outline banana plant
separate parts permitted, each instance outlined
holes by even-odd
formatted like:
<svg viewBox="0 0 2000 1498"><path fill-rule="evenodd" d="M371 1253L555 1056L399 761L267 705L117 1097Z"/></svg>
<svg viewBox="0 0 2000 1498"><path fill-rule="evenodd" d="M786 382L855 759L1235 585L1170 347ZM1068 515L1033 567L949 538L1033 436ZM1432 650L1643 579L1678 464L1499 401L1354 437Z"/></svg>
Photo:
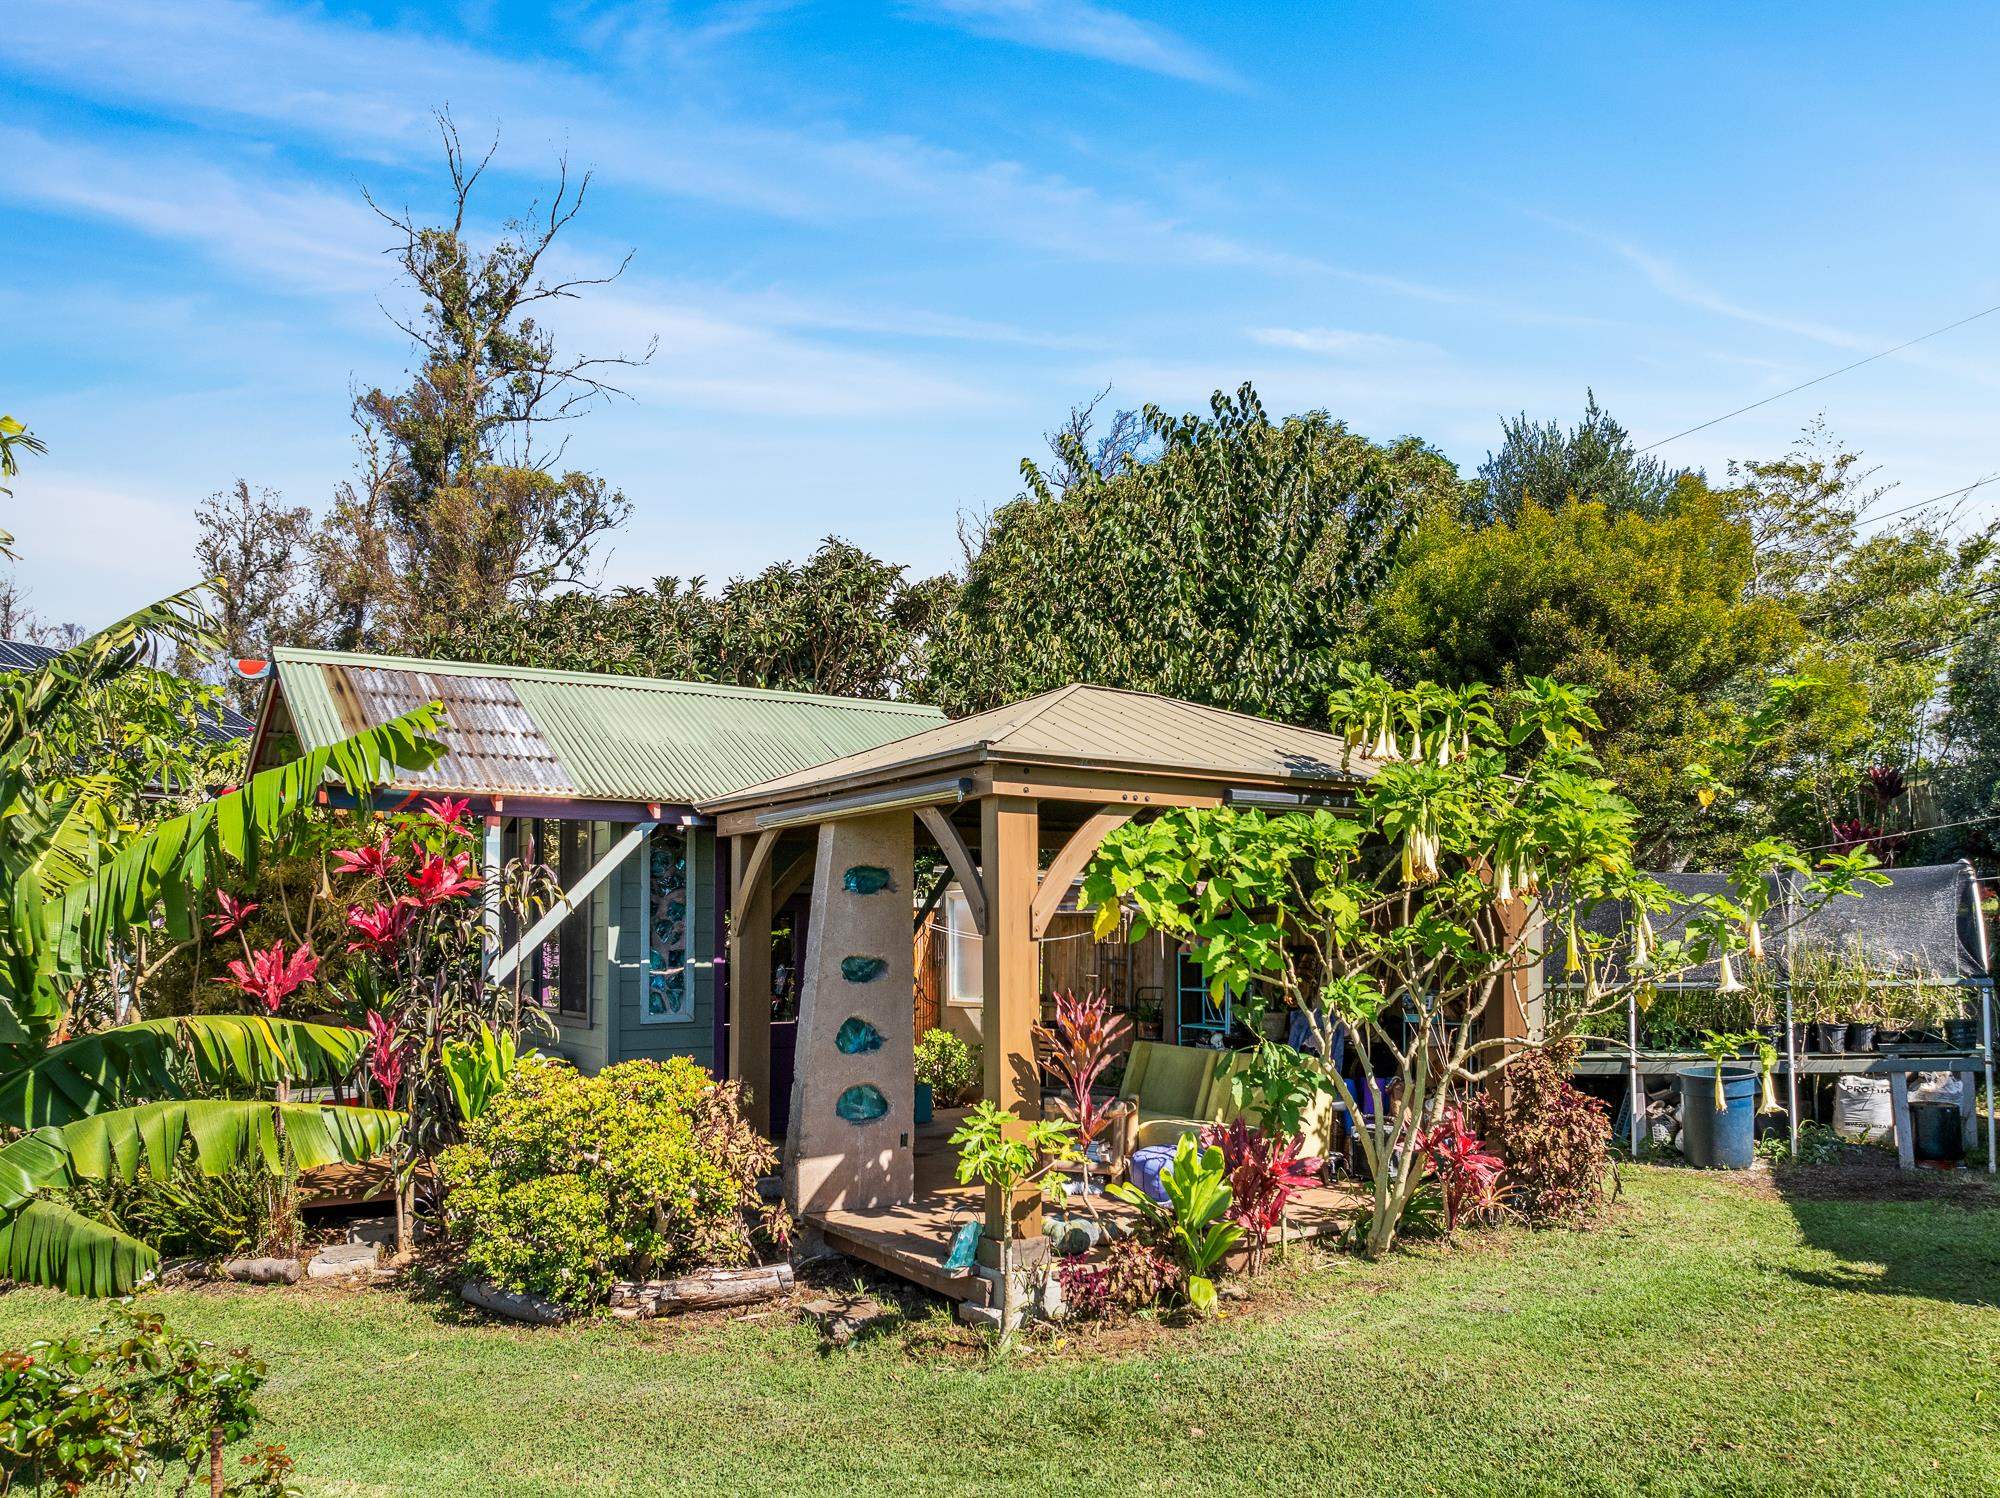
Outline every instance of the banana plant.
<svg viewBox="0 0 2000 1498"><path fill-rule="evenodd" d="M149 659L159 640L200 648L213 640L203 589L194 589L141 610L29 672L0 680L0 1131L23 1131L0 1149L0 1276L96 1295L127 1293L153 1270L158 1256L145 1244L76 1211L63 1194L82 1180L167 1178L184 1151L208 1174L247 1166L274 1172L375 1158L404 1127L399 1113L249 1097L185 1097L185 1090L259 1092L284 1084L334 1081L351 1070L367 1040L360 1032L254 1016L206 1016L144 1021L63 1040L69 993L137 933L157 929L186 937L207 895L230 869L253 878L261 849L285 841L333 778L358 797L368 795L398 769L422 769L441 749L429 736L440 720L434 705L255 775L242 787L132 835L102 813L101 791L87 767L53 775L37 754L56 715Z"/></svg>

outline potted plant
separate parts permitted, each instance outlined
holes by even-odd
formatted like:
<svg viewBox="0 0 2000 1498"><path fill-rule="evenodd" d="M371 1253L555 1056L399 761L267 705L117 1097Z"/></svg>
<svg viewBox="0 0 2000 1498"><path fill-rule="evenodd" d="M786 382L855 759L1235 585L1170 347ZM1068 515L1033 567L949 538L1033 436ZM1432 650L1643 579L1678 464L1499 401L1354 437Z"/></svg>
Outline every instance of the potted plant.
<svg viewBox="0 0 2000 1498"><path fill-rule="evenodd" d="M1157 995L1137 998L1134 1002L1132 1012L1136 1035L1140 1039L1157 1041L1162 1038L1162 1003Z"/></svg>
<svg viewBox="0 0 2000 1498"><path fill-rule="evenodd" d="M934 1106L954 1107L961 1103L978 1083L979 1061L977 1049L960 1037L940 1028L925 1031L916 1043L914 1065L915 1085L914 1122L920 1126L932 1122Z"/></svg>

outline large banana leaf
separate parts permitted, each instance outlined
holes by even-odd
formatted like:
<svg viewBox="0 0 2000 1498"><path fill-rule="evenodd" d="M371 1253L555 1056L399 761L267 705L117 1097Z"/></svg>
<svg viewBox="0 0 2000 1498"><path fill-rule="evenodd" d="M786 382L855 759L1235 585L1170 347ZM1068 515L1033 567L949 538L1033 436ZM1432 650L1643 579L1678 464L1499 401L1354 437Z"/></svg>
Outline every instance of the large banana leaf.
<svg viewBox="0 0 2000 1498"><path fill-rule="evenodd" d="M0 1146L0 1223L45 1189L67 1184L70 1179L69 1150L59 1131L52 1128L42 1128Z"/></svg>
<svg viewBox="0 0 2000 1498"><path fill-rule="evenodd" d="M217 1174L239 1165L259 1166L274 1173L283 1169L284 1155L277 1132L282 1120L284 1143L298 1169L305 1170L343 1161L367 1161L386 1151L402 1130L405 1115L393 1111L307 1103L197 1099L149 1103L81 1119L56 1129L73 1175L90 1179L134 1180L142 1170L159 1181L168 1178L184 1142L191 1144L198 1169Z"/></svg>
<svg viewBox="0 0 2000 1498"><path fill-rule="evenodd" d="M22 1048L33 1060L12 1070L0 1059L0 1126L25 1129L74 1121L139 1098L171 1098L179 1091L174 1062L188 1063L203 1084L265 1090L279 1081L321 1083L337 1080L350 1071L368 1042L364 1031L255 1015L203 1015L141 1021L86 1035L38 1053Z"/></svg>
<svg viewBox="0 0 2000 1498"><path fill-rule="evenodd" d="M0 1218L0 1278L59 1289L78 1296L106 1297L127 1295L157 1267L158 1255L150 1246L101 1222L79 1214L60 1197L42 1197L8 1217Z"/></svg>
<svg viewBox="0 0 2000 1498"><path fill-rule="evenodd" d="M0 684L0 756L11 755L36 728L89 689L119 677L146 659L159 641L202 653L213 643L213 622L206 606L214 585L206 582L155 603L90 636L31 671L9 673Z"/></svg>
<svg viewBox="0 0 2000 1498"><path fill-rule="evenodd" d="M284 1168L286 1152L298 1169L376 1158L394 1142L406 1120L397 1112L315 1104L217 1100L157 1102L105 1113L57 1128L40 1128L0 1148L0 1277L86 1295L127 1294L157 1263L157 1254L145 1244L75 1211L55 1192L78 1178L133 1181L142 1171L160 1181L170 1177L183 1144L191 1144L197 1169L213 1174L243 1165L276 1173Z"/></svg>

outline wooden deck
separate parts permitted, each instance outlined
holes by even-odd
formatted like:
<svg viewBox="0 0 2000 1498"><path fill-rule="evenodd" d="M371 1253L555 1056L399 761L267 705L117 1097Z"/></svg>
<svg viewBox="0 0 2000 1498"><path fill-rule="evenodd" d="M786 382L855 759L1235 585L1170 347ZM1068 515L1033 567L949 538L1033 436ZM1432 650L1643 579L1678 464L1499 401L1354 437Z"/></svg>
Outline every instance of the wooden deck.
<svg viewBox="0 0 2000 1498"><path fill-rule="evenodd" d="M833 1210L809 1215L808 1221L820 1231L828 1247L953 1300L986 1304L989 1282L972 1272L947 1273L942 1266L954 1235L965 1222L983 1215L983 1187L959 1185L952 1176L956 1154L947 1140L958 1119L942 1115L918 1132L915 1144L915 1195L909 1204L872 1210ZM1298 1192L1289 1208L1287 1237L1294 1242L1341 1232L1366 1194L1348 1183ZM1108 1221L1129 1226L1137 1217L1136 1209L1099 1194L1098 1213ZM1075 1211L1087 1211L1079 1198Z"/></svg>

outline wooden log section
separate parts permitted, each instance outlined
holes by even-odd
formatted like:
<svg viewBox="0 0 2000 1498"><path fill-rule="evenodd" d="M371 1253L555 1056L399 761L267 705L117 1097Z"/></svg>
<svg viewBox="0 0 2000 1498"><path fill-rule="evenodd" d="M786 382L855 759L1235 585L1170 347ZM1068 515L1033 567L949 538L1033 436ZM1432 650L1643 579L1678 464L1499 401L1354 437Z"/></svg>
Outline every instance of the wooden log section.
<svg viewBox="0 0 2000 1498"><path fill-rule="evenodd" d="M610 1302L613 1310L637 1310L641 1316L657 1316L730 1307L774 1298L789 1292L794 1286L794 1272L788 1263L742 1268L716 1268L666 1281L623 1282L613 1285Z"/></svg>

